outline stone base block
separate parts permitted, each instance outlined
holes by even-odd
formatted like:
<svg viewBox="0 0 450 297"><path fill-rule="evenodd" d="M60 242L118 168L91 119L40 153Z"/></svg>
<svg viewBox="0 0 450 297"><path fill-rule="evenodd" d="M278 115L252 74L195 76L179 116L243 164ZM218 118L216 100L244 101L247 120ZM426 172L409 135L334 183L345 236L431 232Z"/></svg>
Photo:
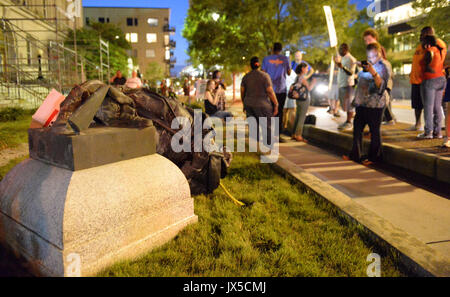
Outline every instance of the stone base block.
<svg viewBox="0 0 450 297"><path fill-rule="evenodd" d="M32 159L25 160L10 171L0 184L0 240L17 254L22 255L30 262L34 274L46 276L90 276L121 260L133 258L142 254L174 237L184 226L197 221L187 180L177 166L167 159L157 154L146 156L77 171L72 171L54 166Z"/></svg>

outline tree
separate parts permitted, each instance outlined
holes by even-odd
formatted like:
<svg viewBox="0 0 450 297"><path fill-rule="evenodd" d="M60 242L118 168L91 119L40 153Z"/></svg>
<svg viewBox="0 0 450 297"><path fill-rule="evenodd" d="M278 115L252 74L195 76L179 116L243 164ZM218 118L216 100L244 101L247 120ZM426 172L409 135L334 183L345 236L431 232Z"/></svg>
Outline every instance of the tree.
<svg viewBox="0 0 450 297"><path fill-rule="evenodd" d="M132 48L130 44L125 38L125 34L117 25L109 23L94 23L91 25L77 30L76 34L78 54L82 56L87 62L85 66L87 77L89 79L98 79L98 70L96 66L100 67L100 57L99 38L109 43L110 67L112 75L116 70L120 70L125 74L127 71L127 64L128 56L126 51ZM74 33L71 29L65 42L66 46L73 46Z"/></svg>
<svg viewBox="0 0 450 297"><path fill-rule="evenodd" d="M251 56L256 55L262 57L269 53L274 42L280 42L293 51L297 49L307 50L309 61L327 63L333 50L328 48L328 36L325 18L322 5L330 5L334 13L338 37L345 35L345 31L356 18L356 6L348 4L347 0L322 1L312 0L243 0L239 1L233 0L214 1L210 0L193 0L191 4L185 24L183 35L189 42L188 52L193 63L197 65L201 63L207 68L217 64L224 66L226 70L235 71L242 70ZM219 17L215 22L212 17L213 13L218 13Z"/></svg>
<svg viewBox="0 0 450 297"><path fill-rule="evenodd" d="M419 11L419 16L409 23L414 27L421 28L425 26L431 26L435 29L436 35L444 40L448 44L450 41L450 34L449 30L450 26L450 5L448 0L423 0L419 1L414 1L413 7ZM416 35L420 35L420 30L416 30Z"/></svg>
<svg viewBox="0 0 450 297"><path fill-rule="evenodd" d="M155 84L159 79L159 81L165 78L165 72L163 67L157 62L150 62L148 65L148 66L144 75L144 77L148 80L150 84Z"/></svg>

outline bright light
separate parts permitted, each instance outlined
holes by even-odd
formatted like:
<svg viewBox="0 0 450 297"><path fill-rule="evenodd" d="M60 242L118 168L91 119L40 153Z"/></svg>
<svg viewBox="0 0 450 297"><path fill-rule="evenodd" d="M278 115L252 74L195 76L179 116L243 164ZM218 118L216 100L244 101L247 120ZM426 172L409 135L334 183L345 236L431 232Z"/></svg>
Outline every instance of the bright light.
<svg viewBox="0 0 450 297"><path fill-rule="evenodd" d="M319 84L315 89L317 93L321 94L325 94L328 90L328 86L324 84Z"/></svg>
<svg viewBox="0 0 450 297"><path fill-rule="evenodd" d="M220 15L216 13L212 13L212 18L215 22L216 21L220 18Z"/></svg>
<svg viewBox="0 0 450 297"><path fill-rule="evenodd" d="M119 36L117 35L114 37L117 39L119 39Z"/></svg>

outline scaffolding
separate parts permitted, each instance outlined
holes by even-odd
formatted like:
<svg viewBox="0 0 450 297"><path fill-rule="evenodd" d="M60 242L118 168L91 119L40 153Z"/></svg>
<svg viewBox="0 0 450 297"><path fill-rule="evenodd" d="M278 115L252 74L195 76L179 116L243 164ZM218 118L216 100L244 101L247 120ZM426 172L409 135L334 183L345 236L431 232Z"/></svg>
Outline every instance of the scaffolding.
<svg viewBox="0 0 450 297"><path fill-rule="evenodd" d="M103 70L107 68L109 76L109 49L108 44L100 39L99 45L101 54L106 54L108 58L99 65L88 60L77 51L77 43L76 30L81 20L67 12L75 2L63 0L30 0L26 1L12 0L0 0L0 8L2 12L0 20L0 56L1 60L0 79L0 106L18 106L30 108L37 108L52 88L66 94L76 85L80 83L86 79L85 67L97 70L99 79L103 80ZM67 43L68 34L69 30L73 30L73 42Z"/></svg>

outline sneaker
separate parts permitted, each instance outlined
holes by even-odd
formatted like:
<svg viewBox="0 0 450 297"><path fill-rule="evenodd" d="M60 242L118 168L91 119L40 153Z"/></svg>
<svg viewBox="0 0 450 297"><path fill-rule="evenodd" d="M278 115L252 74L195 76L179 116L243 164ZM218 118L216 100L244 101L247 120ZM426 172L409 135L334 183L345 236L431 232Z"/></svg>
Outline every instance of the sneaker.
<svg viewBox="0 0 450 297"><path fill-rule="evenodd" d="M335 113L332 115L335 117L340 117L340 116L339 112Z"/></svg>
<svg viewBox="0 0 450 297"><path fill-rule="evenodd" d="M418 137L416 138L421 139L433 139L433 135L432 134L428 134L422 133L416 136Z"/></svg>
<svg viewBox="0 0 450 297"><path fill-rule="evenodd" d="M338 126L338 129L341 130L347 130L353 128L353 127L352 123L348 122L346 122Z"/></svg>
<svg viewBox="0 0 450 297"><path fill-rule="evenodd" d="M443 137L443 135L441 134L436 134L438 135L433 135L433 138L438 139L442 139Z"/></svg>
<svg viewBox="0 0 450 297"><path fill-rule="evenodd" d="M395 125L396 124L396 120L389 120L391 121L387 121L386 124L387 125Z"/></svg>

